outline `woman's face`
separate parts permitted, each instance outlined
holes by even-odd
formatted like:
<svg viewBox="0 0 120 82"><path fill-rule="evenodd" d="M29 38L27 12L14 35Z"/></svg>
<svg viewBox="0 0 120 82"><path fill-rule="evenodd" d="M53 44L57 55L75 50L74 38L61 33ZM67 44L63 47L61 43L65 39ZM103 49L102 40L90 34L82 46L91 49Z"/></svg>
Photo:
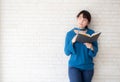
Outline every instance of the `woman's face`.
<svg viewBox="0 0 120 82"><path fill-rule="evenodd" d="M80 14L79 18L78 16L77 19L77 23L78 27L83 28L87 26L89 24L88 19L84 18L83 19L83 14Z"/></svg>

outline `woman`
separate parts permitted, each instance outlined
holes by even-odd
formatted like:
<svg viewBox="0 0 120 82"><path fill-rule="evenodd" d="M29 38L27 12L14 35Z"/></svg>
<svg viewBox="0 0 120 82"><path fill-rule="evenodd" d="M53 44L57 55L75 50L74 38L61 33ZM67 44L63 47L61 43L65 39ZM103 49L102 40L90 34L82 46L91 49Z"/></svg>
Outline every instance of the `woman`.
<svg viewBox="0 0 120 82"><path fill-rule="evenodd" d="M90 34L90 35L94 33L94 31L92 29L88 28L88 24L89 25L91 20L91 16L89 12L85 10L82 10L82 11L78 13L77 18L77 26L75 27L66 34L65 44L64 51L67 56L71 55L70 56L70 57L68 65L68 73L70 82L91 82L92 78L94 74L94 66L93 57L95 57L98 51L98 45L97 41L95 41L91 43L81 43L76 41L76 38L79 32Z"/></svg>

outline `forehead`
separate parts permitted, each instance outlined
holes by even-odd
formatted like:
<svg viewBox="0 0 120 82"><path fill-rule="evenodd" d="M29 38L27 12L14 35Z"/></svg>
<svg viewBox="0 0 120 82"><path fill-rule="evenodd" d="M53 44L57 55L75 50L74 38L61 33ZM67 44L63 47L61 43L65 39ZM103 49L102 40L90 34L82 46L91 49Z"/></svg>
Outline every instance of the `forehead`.
<svg viewBox="0 0 120 82"><path fill-rule="evenodd" d="M83 17L83 14L80 14L79 17Z"/></svg>
<svg viewBox="0 0 120 82"><path fill-rule="evenodd" d="M88 19L82 15L84 14L80 14L78 18L79 18Z"/></svg>
<svg viewBox="0 0 120 82"><path fill-rule="evenodd" d="M87 18L83 16L83 14L80 14L79 17L80 17Z"/></svg>

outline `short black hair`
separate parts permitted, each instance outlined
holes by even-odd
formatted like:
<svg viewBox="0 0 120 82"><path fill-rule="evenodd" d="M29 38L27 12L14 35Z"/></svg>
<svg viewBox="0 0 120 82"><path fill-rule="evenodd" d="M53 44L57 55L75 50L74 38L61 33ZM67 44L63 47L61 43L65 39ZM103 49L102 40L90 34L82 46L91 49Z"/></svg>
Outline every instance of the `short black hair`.
<svg viewBox="0 0 120 82"><path fill-rule="evenodd" d="M83 18L86 18L90 24L91 20L91 15L87 10L83 10L81 11L77 14L77 18L82 14L83 14Z"/></svg>

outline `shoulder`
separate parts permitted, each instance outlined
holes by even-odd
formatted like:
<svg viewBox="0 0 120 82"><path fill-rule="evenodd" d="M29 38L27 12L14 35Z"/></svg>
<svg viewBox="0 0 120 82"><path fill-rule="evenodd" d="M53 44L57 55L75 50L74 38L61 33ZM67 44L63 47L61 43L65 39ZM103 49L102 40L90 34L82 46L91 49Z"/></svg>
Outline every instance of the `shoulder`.
<svg viewBox="0 0 120 82"><path fill-rule="evenodd" d="M75 33L74 32L75 28L73 28L67 32L67 35L71 35Z"/></svg>

